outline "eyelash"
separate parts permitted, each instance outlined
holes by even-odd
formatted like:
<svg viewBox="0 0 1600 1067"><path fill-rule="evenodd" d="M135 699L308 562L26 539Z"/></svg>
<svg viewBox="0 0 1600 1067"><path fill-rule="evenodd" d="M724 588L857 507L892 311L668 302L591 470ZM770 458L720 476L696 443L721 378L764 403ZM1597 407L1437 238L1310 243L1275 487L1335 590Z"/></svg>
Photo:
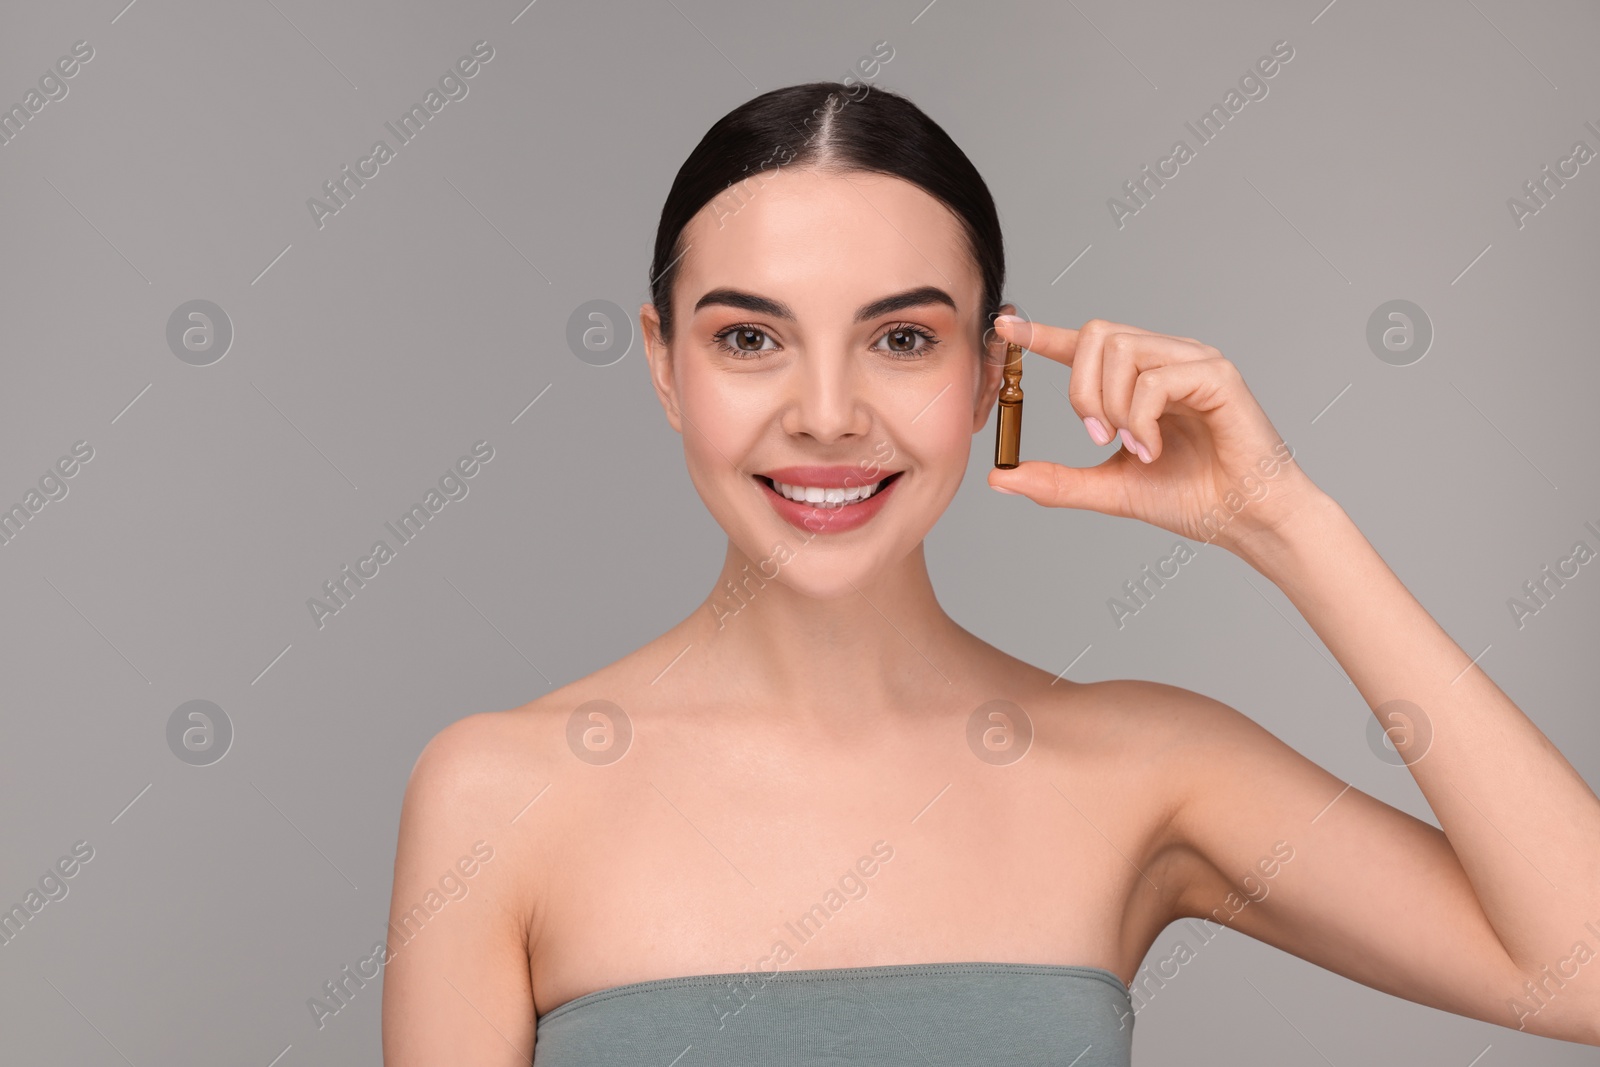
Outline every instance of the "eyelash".
<svg viewBox="0 0 1600 1067"><path fill-rule="evenodd" d="M908 362L926 358L941 340L925 329L910 323L896 323L887 327L879 339L893 332L910 333L924 338L925 344L910 352L898 352L883 350L890 358ZM770 338L768 332L755 324L743 323L727 327L713 336L714 341L720 350L739 360L758 360L765 357L766 350L749 350L739 349L727 342L726 338L733 333L746 330L757 332Z"/></svg>

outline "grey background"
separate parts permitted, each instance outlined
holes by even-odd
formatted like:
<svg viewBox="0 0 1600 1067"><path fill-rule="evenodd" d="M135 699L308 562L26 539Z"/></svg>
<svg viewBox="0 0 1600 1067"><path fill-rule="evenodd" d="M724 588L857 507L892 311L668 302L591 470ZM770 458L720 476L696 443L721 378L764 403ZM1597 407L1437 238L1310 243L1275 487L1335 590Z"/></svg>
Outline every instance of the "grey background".
<svg viewBox="0 0 1600 1067"><path fill-rule="evenodd" d="M582 363L565 343L568 315L590 299L638 309L659 209L678 166L712 121L761 90L845 74L882 39L895 49L876 83L908 94L950 132L991 184L1008 240L1007 294L1035 319L1076 326L1093 315L1205 339L1234 360L1307 471L1342 504L1410 589L1594 784L1600 776L1593 694L1600 579L1589 566L1520 630L1506 602L1600 522L1594 328L1600 162L1590 164L1519 230L1505 202L1600 123L1599 12L1582 3L1270 3L750 5L715 1L402 4L111 2L9 6L0 38L0 103L11 105L80 38L95 55L0 154L1 503L13 504L79 439L95 456L0 554L4 718L0 746L0 901L9 908L80 838L96 855L0 956L0 1043L16 1062L288 1065L379 1063L379 988L375 982L318 1031L305 1000L384 935L400 797L419 748L457 717L521 704L624 655L682 618L711 590L726 540L697 498L635 348L609 368ZM957 621L1010 652L1078 680L1143 676L1228 701L1346 781L1433 823L1414 781L1366 745L1367 707L1279 590L1222 550L1209 547L1121 631L1104 602L1175 543L1166 531L1096 514L1038 508L985 488L992 429L976 438L969 479L927 543L937 591ZM1230 933L1206 946L1137 1016L1140 1063L1579 1064L1595 1052L1409 1004ZM496 450L470 487L320 632L304 605L480 438ZM496 51L456 100L319 231L305 204L481 38ZM1296 54L1216 139L1119 231L1105 206L1256 62L1285 38ZM1026 455L1085 465L1101 455L1066 411L1066 369L1031 357ZM232 349L207 368L180 362L165 342L168 315L191 299L213 300L232 320ZM1436 334L1420 363L1388 366L1365 343L1368 315L1392 298L1420 304ZM168 717L195 698L218 703L235 731L225 759L196 768L168 750ZM1002 598L998 529L1030 563L1028 581Z"/></svg>

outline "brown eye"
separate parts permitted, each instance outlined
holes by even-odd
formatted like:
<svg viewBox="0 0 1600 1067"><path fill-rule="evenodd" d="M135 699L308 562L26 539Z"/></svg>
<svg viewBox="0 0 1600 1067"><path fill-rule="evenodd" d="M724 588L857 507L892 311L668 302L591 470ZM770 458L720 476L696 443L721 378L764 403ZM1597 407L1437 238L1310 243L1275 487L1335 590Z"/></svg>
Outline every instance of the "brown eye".
<svg viewBox="0 0 1600 1067"><path fill-rule="evenodd" d="M917 346L917 335L905 330L896 330L890 332L887 336L890 342L889 346L892 351L905 352L915 351Z"/></svg>
<svg viewBox="0 0 1600 1067"><path fill-rule="evenodd" d="M930 355L934 347L941 342L924 329L908 324L891 328L881 336L878 350L895 359L904 360L920 360Z"/></svg>
<svg viewBox="0 0 1600 1067"><path fill-rule="evenodd" d="M765 345L761 342L772 340L765 330L749 325L737 325L726 328L715 335L713 339L719 349L738 358L760 358L760 354L776 350L776 345Z"/></svg>

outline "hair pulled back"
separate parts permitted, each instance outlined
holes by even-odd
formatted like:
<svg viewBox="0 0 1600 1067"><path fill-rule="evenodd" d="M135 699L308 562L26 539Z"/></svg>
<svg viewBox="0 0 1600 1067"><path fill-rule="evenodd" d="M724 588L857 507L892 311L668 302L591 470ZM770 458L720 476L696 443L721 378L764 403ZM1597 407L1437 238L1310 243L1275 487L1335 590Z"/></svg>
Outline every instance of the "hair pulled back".
<svg viewBox="0 0 1600 1067"><path fill-rule="evenodd" d="M739 197L731 187L778 168L811 167L840 173L869 172L895 176L918 186L949 208L962 223L982 281L982 326L989 327L1000 306L1004 275L1003 239L993 198L974 165L943 129L912 102L891 90L820 80L781 88L758 95L726 114L709 129L679 169L662 209L650 272L651 299L659 317L662 340L671 343L673 332L672 296L686 224L708 203L725 193Z"/></svg>

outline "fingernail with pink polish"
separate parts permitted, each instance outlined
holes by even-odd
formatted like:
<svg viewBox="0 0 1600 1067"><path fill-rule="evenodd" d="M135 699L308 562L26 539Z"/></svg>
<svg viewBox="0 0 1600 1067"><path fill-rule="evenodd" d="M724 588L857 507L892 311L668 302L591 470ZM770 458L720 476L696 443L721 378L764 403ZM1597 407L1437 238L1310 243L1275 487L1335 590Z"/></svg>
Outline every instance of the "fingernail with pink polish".
<svg viewBox="0 0 1600 1067"><path fill-rule="evenodd" d="M1104 445L1110 441L1111 436L1101 422L1093 416L1087 416L1082 420L1092 440L1098 445Z"/></svg>
<svg viewBox="0 0 1600 1067"><path fill-rule="evenodd" d="M1126 428L1119 431L1122 440L1129 451L1133 453L1143 462L1147 463L1151 462L1151 455L1145 447L1133 438Z"/></svg>

